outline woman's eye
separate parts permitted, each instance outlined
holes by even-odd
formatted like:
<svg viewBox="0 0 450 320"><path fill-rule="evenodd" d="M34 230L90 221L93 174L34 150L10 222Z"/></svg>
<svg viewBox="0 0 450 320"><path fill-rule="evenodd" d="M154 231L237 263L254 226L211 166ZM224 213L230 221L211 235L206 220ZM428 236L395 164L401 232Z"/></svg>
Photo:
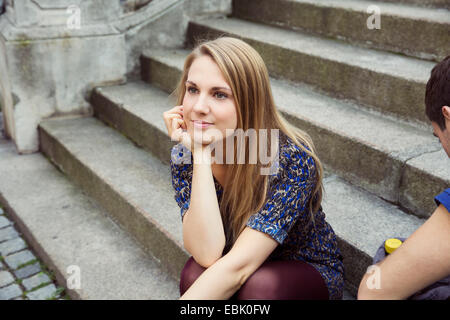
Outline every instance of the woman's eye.
<svg viewBox="0 0 450 320"><path fill-rule="evenodd" d="M197 89L193 87L188 87L188 92L191 93L196 93L196 91Z"/></svg>
<svg viewBox="0 0 450 320"><path fill-rule="evenodd" d="M216 92L215 95L218 99L226 99L228 96L224 93L220 92Z"/></svg>

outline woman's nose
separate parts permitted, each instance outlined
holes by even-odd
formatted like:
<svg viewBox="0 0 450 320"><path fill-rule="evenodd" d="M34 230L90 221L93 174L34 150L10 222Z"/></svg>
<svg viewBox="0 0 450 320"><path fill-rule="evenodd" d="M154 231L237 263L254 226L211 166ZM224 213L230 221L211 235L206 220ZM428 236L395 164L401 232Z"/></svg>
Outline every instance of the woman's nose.
<svg viewBox="0 0 450 320"><path fill-rule="evenodd" d="M198 112L196 113L201 113L205 114L209 112L209 108L208 101L207 97L203 95L199 95L199 96L195 103L193 107L193 111Z"/></svg>

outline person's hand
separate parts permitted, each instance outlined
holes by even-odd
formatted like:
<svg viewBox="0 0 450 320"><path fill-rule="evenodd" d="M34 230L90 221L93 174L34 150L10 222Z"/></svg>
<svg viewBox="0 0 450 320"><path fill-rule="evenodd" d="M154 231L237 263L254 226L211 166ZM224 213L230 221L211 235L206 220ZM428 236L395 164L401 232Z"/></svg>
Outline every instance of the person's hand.
<svg viewBox="0 0 450 320"><path fill-rule="evenodd" d="M181 105L173 108L163 113L163 116L169 136L170 136L172 141L181 142L185 147L189 149L196 159L203 156L200 154L207 154L210 158L211 152L211 143L214 142L216 137L214 135L208 136L208 142L206 143L204 142L205 136L201 129L194 128L200 136L200 140L204 141L201 143L196 142L192 136L187 132L187 125L184 119L183 106Z"/></svg>
<svg viewBox="0 0 450 320"><path fill-rule="evenodd" d="M173 108L163 113L163 116L168 133L172 141L180 142L187 148L192 152L192 139L190 135L187 131L187 126L184 120L183 113L183 106L181 105Z"/></svg>

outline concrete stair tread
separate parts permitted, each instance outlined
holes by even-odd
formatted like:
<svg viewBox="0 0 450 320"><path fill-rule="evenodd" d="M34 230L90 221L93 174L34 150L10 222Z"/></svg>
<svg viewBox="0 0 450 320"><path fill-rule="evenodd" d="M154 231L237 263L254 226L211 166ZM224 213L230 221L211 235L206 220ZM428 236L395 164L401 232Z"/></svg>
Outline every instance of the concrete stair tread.
<svg viewBox="0 0 450 320"><path fill-rule="evenodd" d="M420 83L426 83L432 68L434 67L435 63L414 58L408 57L386 52L363 48L354 45L346 44L336 40L326 39L295 31L287 30L275 27L233 18L228 18L224 19L205 19L192 21L192 23L216 30L223 33L227 33L244 38L267 43L278 47L329 60L396 77L403 78Z"/></svg>
<svg viewBox="0 0 450 320"><path fill-rule="evenodd" d="M382 15L389 15L401 17L413 20L423 20L450 25L450 11L445 9L425 8L403 3L395 3L377 2L376 4L380 9ZM295 2L313 4L317 6L341 8L343 9L367 13L367 9L369 6L374 4L374 2L369 0L292 0Z"/></svg>
<svg viewBox="0 0 450 320"><path fill-rule="evenodd" d="M402 3L404 4L417 6L424 7L441 8L445 8L450 9L450 3L446 0L374 0L377 2L375 3L384 2L382 3L388 2L393 3L391 2L398 3Z"/></svg>
<svg viewBox="0 0 450 320"><path fill-rule="evenodd" d="M39 126L55 139L63 146L77 159L114 189L120 196L137 208L149 223L156 224L162 229L168 232L178 246L182 246L181 221L178 207L173 196L173 189L170 178L170 168L166 166L158 159L142 149L137 147L125 137L115 130L105 125L100 121L92 117L85 118L65 119L52 119L41 122ZM152 109L151 114L156 114Z"/></svg>
<svg viewBox="0 0 450 320"><path fill-rule="evenodd" d="M12 143L2 139L0 145L0 196L11 209L28 241L46 265L55 271L58 281L65 284L71 274L67 272L67 268L72 265L80 266L81 288L70 290L72 298L87 299L179 299L178 283L163 270L156 259L150 256L126 233L113 222L101 206L70 181L39 153L28 155L18 155Z"/></svg>
<svg viewBox="0 0 450 320"><path fill-rule="evenodd" d="M385 201L361 189L351 185L336 176L331 176L324 180L325 194L323 208L328 221L339 237L351 244L370 256L374 256L378 248L382 243L386 239L394 237L408 237L418 228L423 224L424 220L412 215L407 214Z"/></svg>
<svg viewBox="0 0 450 320"><path fill-rule="evenodd" d="M408 165L417 169L428 173L429 175L437 177L448 177L446 180L449 187L450 185L450 160L442 147L440 150L435 152L427 153L415 158L408 161Z"/></svg>

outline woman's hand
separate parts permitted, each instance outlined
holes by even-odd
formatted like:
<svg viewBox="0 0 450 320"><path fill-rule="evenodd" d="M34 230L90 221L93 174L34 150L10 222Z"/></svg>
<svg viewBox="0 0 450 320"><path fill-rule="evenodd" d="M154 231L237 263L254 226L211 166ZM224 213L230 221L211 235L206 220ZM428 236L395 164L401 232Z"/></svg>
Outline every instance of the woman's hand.
<svg viewBox="0 0 450 320"><path fill-rule="evenodd" d="M209 137L209 142L204 144L196 143L191 135L187 131L187 125L184 119L183 106L181 105L173 108L163 113L163 116L169 136L170 136L172 141L180 142L194 154L194 151L200 158L201 154L210 153L210 144L215 140L215 136ZM201 137L205 137L200 128L198 132Z"/></svg>
<svg viewBox="0 0 450 320"><path fill-rule="evenodd" d="M168 133L172 141L180 142L187 148L192 152L192 139L190 135L187 131L187 126L184 120L183 113L183 106L181 105L173 108L163 113L163 116Z"/></svg>

